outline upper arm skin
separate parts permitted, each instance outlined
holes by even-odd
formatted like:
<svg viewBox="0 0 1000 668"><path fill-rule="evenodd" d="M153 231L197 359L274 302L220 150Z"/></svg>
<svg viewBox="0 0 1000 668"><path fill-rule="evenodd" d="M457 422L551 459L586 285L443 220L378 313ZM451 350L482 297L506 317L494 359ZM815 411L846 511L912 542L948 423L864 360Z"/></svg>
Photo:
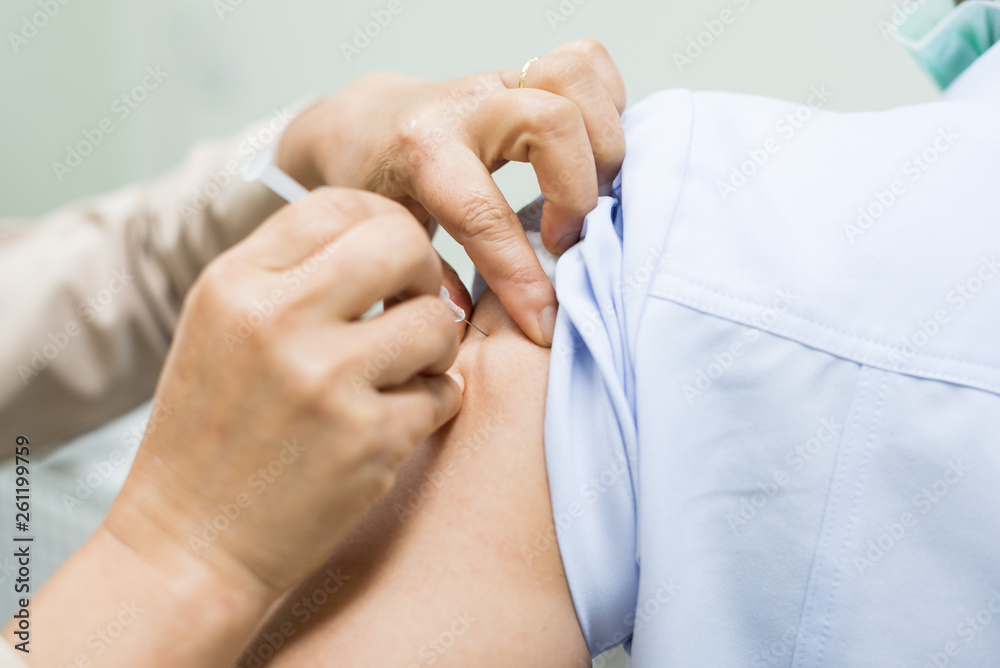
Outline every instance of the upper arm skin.
<svg viewBox="0 0 1000 668"><path fill-rule="evenodd" d="M401 471L392 493L373 507L324 569L287 598L238 663L241 668L262 665L249 656L268 657L272 646L282 645L270 666L483 667L590 666L590 658L578 624L556 544L543 449L543 427L549 353L524 337L492 293L487 292L478 303L473 321L491 335L488 339L470 329L456 362L467 382L460 416L421 447Z"/></svg>

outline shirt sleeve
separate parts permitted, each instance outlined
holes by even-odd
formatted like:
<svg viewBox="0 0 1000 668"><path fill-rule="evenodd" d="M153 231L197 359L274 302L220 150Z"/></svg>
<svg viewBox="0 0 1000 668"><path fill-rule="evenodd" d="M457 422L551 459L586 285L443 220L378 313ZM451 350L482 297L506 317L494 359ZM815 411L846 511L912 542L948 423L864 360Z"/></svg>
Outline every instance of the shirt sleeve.
<svg viewBox="0 0 1000 668"><path fill-rule="evenodd" d="M29 436L36 457L64 439L96 427L150 398L176 326L184 297L203 268L220 253L235 244L283 205L281 200L259 184L246 184L238 172L257 142L279 136L291 114L252 127L232 140L196 146L181 167L159 180L72 205L36 221L0 220L0 432L0 457L11 456L17 434Z"/></svg>
<svg viewBox="0 0 1000 668"><path fill-rule="evenodd" d="M13 648L5 642L0 642L0 668L28 668L26 663L24 663Z"/></svg>

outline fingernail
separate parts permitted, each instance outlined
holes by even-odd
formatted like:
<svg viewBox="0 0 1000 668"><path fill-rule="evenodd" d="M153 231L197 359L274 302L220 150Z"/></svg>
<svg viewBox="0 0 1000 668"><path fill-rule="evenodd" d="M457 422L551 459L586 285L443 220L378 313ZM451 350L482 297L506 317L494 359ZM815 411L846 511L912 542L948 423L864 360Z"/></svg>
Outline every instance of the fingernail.
<svg viewBox="0 0 1000 668"><path fill-rule="evenodd" d="M557 245L556 250L557 254L565 253L568 250L579 240L578 234L574 232L570 232L570 233L561 238Z"/></svg>
<svg viewBox="0 0 1000 668"><path fill-rule="evenodd" d="M542 311L539 317L539 326L542 336L545 341L546 345L551 346L554 334L557 312L557 307L553 306L549 306Z"/></svg>
<svg viewBox="0 0 1000 668"><path fill-rule="evenodd" d="M465 386L465 382L464 378L458 371L454 370L450 370L446 373L456 382L459 387L461 392L464 394Z"/></svg>

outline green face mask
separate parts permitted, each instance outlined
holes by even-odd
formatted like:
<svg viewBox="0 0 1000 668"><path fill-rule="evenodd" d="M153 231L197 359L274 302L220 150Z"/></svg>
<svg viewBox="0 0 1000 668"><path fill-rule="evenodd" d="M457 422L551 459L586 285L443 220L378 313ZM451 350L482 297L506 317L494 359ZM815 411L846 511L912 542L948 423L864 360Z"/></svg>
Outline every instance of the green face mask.
<svg viewBox="0 0 1000 668"><path fill-rule="evenodd" d="M942 89L946 88L970 65L1000 39L1000 0L967 0L955 8L954 0L909 0L904 3L904 9L897 9L892 18L892 23L884 22L881 26L883 32L892 32Z"/></svg>

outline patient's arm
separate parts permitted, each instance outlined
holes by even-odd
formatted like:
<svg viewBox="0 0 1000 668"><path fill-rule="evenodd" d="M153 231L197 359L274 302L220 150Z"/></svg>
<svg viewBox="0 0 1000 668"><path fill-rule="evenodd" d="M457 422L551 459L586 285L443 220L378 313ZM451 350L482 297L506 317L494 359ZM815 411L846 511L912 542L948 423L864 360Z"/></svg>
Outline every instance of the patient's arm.
<svg viewBox="0 0 1000 668"><path fill-rule="evenodd" d="M528 341L489 291L477 305L473 321L491 335L488 339L471 329L457 361L467 382L462 411L452 424L424 445L402 471L392 494L373 508L324 570L288 598L237 665L242 667L262 665L250 657L270 657L273 646L284 645L268 666L363 666L392 667L590 666L590 660L571 601L557 546L552 540L553 522L543 451L542 431L549 352Z"/></svg>

